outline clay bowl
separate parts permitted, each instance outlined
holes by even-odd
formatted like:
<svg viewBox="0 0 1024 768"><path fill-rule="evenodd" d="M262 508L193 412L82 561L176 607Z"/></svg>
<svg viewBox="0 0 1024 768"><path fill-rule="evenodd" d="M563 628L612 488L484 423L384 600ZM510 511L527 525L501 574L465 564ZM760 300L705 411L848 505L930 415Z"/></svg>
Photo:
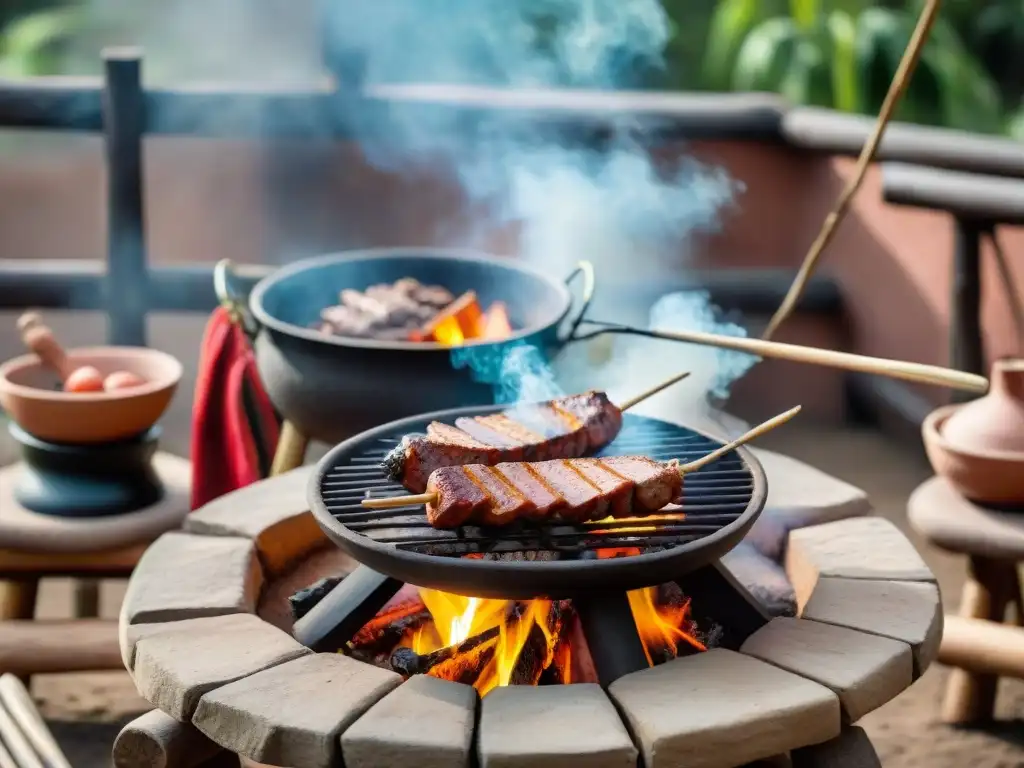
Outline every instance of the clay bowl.
<svg viewBox="0 0 1024 768"><path fill-rule="evenodd" d="M963 405L952 405L939 408L928 415L922 426L922 434L927 455L936 474L949 480L965 498L984 504L1011 507L1024 507L1024 453L989 450L982 452L972 452L954 447L942 436L942 428L951 415Z"/></svg>
<svg viewBox="0 0 1024 768"><path fill-rule="evenodd" d="M162 415L171 401L182 374L182 365L173 357L160 351L141 347L93 347L68 350L67 357L75 366L92 365L105 375L118 371L128 371L146 379L147 383L138 387L114 392L84 393L68 393L61 391L59 378L33 354L17 357L0 365L0 404L10 418L31 435L49 442L75 444L104 443L131 437L150 429Z"/></svg>

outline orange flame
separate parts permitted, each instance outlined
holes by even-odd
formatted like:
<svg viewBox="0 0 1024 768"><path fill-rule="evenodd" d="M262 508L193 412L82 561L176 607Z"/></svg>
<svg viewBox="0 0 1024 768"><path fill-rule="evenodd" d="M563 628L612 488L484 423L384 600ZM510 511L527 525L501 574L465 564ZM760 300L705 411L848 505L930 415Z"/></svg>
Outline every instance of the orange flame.
<svg viewBox="0 0 1024 768"><path fill-rule="evenodd" d="M484 313L474 291L468 291L442 310L421 329L410 334L410 340L423 340L432 341L448 346L460 346L468 340L478 339L499 340L506 338L513 332L506 306L501 302L494 302Z"/></svg>

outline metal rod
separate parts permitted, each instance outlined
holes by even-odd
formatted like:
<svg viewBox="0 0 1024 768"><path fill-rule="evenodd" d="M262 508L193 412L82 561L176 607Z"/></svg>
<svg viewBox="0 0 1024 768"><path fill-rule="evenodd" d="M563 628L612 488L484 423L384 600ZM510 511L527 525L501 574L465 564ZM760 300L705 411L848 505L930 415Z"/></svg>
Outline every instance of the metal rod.
<svg viewBox="0 0 1024 768"><path fill-rule="evenodd" d="M337 652L403 587L401 582L361 565L348 575L312 609L294 624L293 634L299 642L317 652Z"/></svg>
<svg viewBox="0 0 1024 768"><path fill-rule="evenodd" d="M628 674L648 668L649 662L632 613L627 593L623 591L573 596L573 602L601 685L606 688L616 680Z"/></svg>
<svg viewBox="0 0 1024 768"><path fill-rule="evenodd" d="M146 119L141 78L141 55L136 49L125 49L104 52L105 72L103 103L108 191L108 259L105 298L108 321L108 337L111 344L143 347L146 343L147 288L148 280L145 243L142 140Z"/></svg>

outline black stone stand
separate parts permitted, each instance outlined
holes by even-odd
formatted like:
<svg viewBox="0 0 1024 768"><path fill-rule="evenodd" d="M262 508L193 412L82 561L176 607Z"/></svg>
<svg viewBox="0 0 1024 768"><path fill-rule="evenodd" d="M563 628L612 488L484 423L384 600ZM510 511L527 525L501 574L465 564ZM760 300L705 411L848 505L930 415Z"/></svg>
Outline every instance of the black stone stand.
<svg viewBox="0 0 1024 768"><path fill-rule="evenodd" d="M8 429L21 447L23 464L14 491L14 498L26 509L40 514L80 518L108 516L136 511L153 505L164 497L164 488L152 465L161 430L155 426L143 434L118 442L92 445L50 443L34 437L12 423Z"/></svg>

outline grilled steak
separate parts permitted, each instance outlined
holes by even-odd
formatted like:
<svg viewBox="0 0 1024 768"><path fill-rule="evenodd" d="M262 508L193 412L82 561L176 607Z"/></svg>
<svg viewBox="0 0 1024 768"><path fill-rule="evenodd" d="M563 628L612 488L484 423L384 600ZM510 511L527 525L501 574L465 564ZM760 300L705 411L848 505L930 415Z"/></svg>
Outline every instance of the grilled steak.
<svg viewBox="0 0 1024 768"><path fill-rule="evenodd" d="M642 517L656 512L681 495L683 478L675 461L664 463L640 456L599 459L562 459L530 463L522 462L497 463L493 466L481 464L442 467L432 472L426 487L437 498L426 507L428 521L434 528L453 528L468 523L492 526L508 525L518 519L542 520L557 517L567 522L578 523L608 517Z"/></svg>
<svg viewBox="0 0 1024 768"><path fill-rule="evenodd" d="M382 468L389 479L400 482L413 493L423 492L432 473L439 468L472 464L493 466L502 462L537 461L577 458L602 448L615 438L622 426L622 412L601 392L594 391L537 404L522 404L500 413L483 416L457 418L454 426L438 422L429 423L426 435L409 435L382 461Z"/></svg>

